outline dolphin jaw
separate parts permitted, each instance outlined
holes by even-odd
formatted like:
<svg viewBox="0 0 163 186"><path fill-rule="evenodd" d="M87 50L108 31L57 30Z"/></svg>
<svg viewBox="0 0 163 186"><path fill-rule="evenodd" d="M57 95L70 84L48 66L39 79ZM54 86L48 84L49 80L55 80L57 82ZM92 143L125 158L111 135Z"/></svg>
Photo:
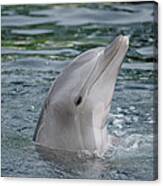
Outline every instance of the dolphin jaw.
<svg viewBox="0 0 163 186"><path fill-rule="evenodd" d="M88 77L84 82L80 90L76 96L75 97L73 102L75 107L79 107L77 108L80 109L84 103L90 92L93 87L100 78L108 68L109 66L114 65L117 70L120 66L126 53L128 48L129 40L128 36L124 36L120 35L108 46L104 48L102 52L97 53L96 59L96 63L94 64L92 69L91 69ZM118 64L117 66L112 63L114 63L116 58L119 60L117 60ZM100 67L100 71L96 70Z"/></svg>
<svg viewBox="0 0 163 186"><path fill-rule="evenodd" d="M103 52L101 52L97 59L97 63L96 63L94 68L98 67L98 65L100 69L101 68L101 71L96 74L92 73L91 76L93 77L94 75L94 79L92 82L91 81L89 86L87 82L87 85L88 87L84 89L88 89L87 94L89 94L89 93L92 88L97 82L103 74L107 71L110 66L114 66L111 68L117 69L117 71L120 67L123 61L123 59L128 49L129 42L129 38L127 36L123 36L121 35L117 37L109 46L105 47ZM102 66L102 69L101 67L99 66ZM91 79L91 77L88 78ZM86 81L89 82L89 80ZM109 77L109 72L108 75ZM108 56L109 55L111 56Z"/></svg>
<svg viewBox="0 0 163 186"><path fill-rule="evenodd" d="M105 74L108 76L110 76L109 72L107 73L105 73L111 69L108 68L116 69L116 72L118 73L120 67L123 61L123 59L127 51L129 43L129 39L128 36L124 36L120 35L108 46L104 48L101 52L97 54L97 61L94 65L93 70L91 68L90 73L88 79L86 79L84 84L83 84L82 88L77 95L74 100L74 108L78 110L80 112L85 106L89 107L93 107L95 105L91 106L91 102L89 102L89 105L84 103L88 101L87 97L90 97L90 93L93 88L95 85L104 74ZM100 72L96 71L96 68L100 68L101 65L102 67ZM118 74L116 74L115 75L115 81L116 79ZM110 55L108 60L107 56L109 53ZM108 104L111 104L111 99ZM96 93L94 92L93 92L94 94ZM106 108L107 110L107 105Z"/></svg>

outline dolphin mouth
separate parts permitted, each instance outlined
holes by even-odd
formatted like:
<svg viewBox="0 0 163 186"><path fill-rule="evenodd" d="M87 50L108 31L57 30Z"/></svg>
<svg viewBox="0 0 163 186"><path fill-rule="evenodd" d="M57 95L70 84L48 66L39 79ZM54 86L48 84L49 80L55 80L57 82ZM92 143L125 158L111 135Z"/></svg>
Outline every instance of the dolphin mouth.
<svg viewBox="0 0 163 186"><path fill-rule="evenodd" d="M91 90L98 81L103 74L111 67L112 69L117 68L117 70L119 69L122 63L126 53L128 49L129 42L129 38L126 36L124 36L120 35L113 40L111 44L106 47L98 54L97 55L97 60L90 72L85 82L84 82L79 94L77 97L77 103L80 99L81 102L81 98L86 97L88 96Z"/></svg>
<svg viewBox="0 0 163 186"><path fill-rule="evenodd" d="M116 68L120 68L120 67L122 63L128 48L129 43L129 39L127 36L123 36L121 35L116 38L115 38L111 44L104 49L102 58L99 57L99 61L98 59L97 62L94 67L94 72L90 75L93 77L94 75L94 79L90 84L89 89L88 89L87 93L88 95L91 89L96 83L104 73L106 70L107 72L108 67L112 65L113 66ZM89 80L88 81L92 78L91 77L87 79ZM118 62L117 64L115 63ZM95 73L97 74L92 74ZM102 60L102 64L101 62Z"/></svg>
<svg viewBox="0 0 163 186"><path fill-rule="evenodd" d="M113 41L110 45L105 48L104 53L104 57L109 59L107 60L106 58L106 61L109 61L105 63L107 64L105 65L109 65L117 55L125 55L127 51L129 43L129 38L127 36L123 36L121 35L119 36L113 40ZM121 50L125 49L123 50L126 50L122 52Z"/></svg>
<svg viewBox="0 0 163 186"><path fill-rule="evenodd" d="M102 68L103 69L99 70L99 74L97 73L98 74L94 80L90 88L91 90L91 88L98 80L107 69L107 67L112 65L113 64L116 68L116 65L119 66L121 66L124 57L127 51L129 43L129 40L127 36L124 36L120 35L114 40L113 41L110 45L105 48L103 52L104 52L104 56L102 60L102 64L98 61L95 66L96 69L96 67L100 69L97 65L102 66ZM117 64L114 65L113 63L116 63L116 58L119 63ZM118 58L123 58L120 60L118 60Z"/></svg>

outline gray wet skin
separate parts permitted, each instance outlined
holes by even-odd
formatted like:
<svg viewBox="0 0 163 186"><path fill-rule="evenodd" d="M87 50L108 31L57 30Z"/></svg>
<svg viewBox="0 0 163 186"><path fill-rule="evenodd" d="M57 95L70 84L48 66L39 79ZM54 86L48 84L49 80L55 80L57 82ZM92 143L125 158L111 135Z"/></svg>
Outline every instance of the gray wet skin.
<svg viewBox="0 0 163 186"><path fill-rule="evenodd" d="M37 144L54 149L58 149L70 151L87 151L91 153L103 154L109 143L108 134L107 135L106 116L108 115L111 105L112 98L117 77L123 60L128 49L129 41L127 36L120 35L109 45L105 47L101 47L89 50L76 57L73 62L66 68L53 84L50 90L41 112L34 136L34 140Z"/></svg>

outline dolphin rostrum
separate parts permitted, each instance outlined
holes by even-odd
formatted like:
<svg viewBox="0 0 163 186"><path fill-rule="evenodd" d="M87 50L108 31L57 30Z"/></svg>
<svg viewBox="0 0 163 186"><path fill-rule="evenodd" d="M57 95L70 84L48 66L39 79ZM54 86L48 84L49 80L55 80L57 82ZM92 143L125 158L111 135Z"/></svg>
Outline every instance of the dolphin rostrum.
<svg viewBox="0 0 163 186"><path fill-rule="evenodd" d="M109 142L109 140L107 132L106 117L110 109L116 81L122 62L128 49L129 41L128 37L120 35L109 45L105 47L100 47L86 51L74 59L72 63L65 68L61 74L53 84L45 101L38 121L33 140L38 144L53 149L71 151L76 152L87 151L91 153L95 153L102 154Z"/></svg>

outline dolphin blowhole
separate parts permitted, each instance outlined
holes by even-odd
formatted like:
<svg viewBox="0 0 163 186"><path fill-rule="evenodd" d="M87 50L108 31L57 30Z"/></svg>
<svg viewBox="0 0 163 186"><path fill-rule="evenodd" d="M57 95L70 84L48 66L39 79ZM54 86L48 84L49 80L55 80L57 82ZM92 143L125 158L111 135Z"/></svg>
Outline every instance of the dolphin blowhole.
<svg viewBox="0 0 163 186"><path fill-rule="evenodd" d="M109 142L106 122L106 118L110 109L116 81L121 65L128 49L129 41L128 37L120 35L121 36L116 37L112 43L105 47L100 47L86 51L75 58L71 64L66 67L53 84L44 103L35 131L33 139L35 143L52 149L71 151L75 152L82 151L87 151L91 153L97 152L99 154L103 154Z"/></svg>

